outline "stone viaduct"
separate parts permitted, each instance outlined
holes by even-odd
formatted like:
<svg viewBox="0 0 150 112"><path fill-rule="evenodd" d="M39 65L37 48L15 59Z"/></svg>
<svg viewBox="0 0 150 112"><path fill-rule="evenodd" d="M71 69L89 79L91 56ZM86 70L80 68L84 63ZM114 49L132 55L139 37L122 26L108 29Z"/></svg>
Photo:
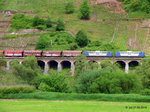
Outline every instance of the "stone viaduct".
<svg viewBox="0 0 150 112"><path fill-rule="evenodd" d="M50 68L57 69L55 70L60 71L65 68L69 68L71 71L73 76L75 68L76 57L37 57L38 64L43 70L44 68L44 73L47 74L50 69ZM100 66L100 64L102 60L106 60L107 59L111 61L113 63L119 63L125 71L127 73L129 72L129 68L131 65L135 65L136 66L140 64L140 60L143 58L135 57L118 57L120 58L116 57L87 57L86 59L89 63L90 61L95 62L99 64L99 68ZM7 63L6 70L9 70L10 66L10 62L14 60L19 60L20 64L23 62L24 57L6 57L4 58L0 58L1 59L7 60L6 61Z"/></svg>

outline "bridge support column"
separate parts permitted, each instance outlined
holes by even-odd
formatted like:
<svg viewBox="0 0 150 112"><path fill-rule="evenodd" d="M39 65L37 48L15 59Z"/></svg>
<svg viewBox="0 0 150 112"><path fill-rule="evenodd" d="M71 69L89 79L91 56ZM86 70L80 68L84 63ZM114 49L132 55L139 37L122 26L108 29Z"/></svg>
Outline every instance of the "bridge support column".
<svg viewBox="0 0 150 112"><path fill-rule="evenodd" d="M45 74L48 74L49 67L48 62L45 62L44 71Z"/></svg>
<svg viewBox="0 0 150 112"><path fill-rule="evenodd" d="M75 67L74 62L71 62L71 67L72 77L74 75Z"/></svg>
<svg viewBox="0 0 150 112"><path fill-rule="evenodd" d="M6 70L9 70L10 68L10 61L7 61Z"/></svg>
<svg viewBox="0 0 150 112"><path fill-rule="evenodd" d="M125 72L128 73L129 71L129 63L127 61L125 64Z"/></svg>
<svg viewBox="0 0 150 112"><path fill-rule="evenodd" d="M58 62L57 71L61 71L62 69L61 62Z"/></svg>

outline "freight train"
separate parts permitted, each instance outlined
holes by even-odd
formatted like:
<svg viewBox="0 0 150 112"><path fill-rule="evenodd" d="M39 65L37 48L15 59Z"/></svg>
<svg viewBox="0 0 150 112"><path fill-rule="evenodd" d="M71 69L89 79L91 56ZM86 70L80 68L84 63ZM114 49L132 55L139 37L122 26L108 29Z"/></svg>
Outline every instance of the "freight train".
<svg viewBox="0 0 150 112"><path fill-rule="evenodd" d="M115 52L115 55L112 55L114 54L110 51L84 51L86 52L80 51L49 51L33 50L8 50L2 51L4 50L0 50L0 56L4 55L6 57L25 57L29 55L33 55L37 57L73 57L78 56L78 55L83 53L86 57L145 57L145 53L140 51L121 51Z"/></svg>

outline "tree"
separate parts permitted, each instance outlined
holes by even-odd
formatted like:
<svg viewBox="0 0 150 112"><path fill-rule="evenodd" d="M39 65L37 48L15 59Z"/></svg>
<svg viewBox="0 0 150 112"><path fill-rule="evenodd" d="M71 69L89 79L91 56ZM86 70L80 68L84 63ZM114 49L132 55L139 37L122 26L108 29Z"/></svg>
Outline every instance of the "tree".
<svg viewBox="0 0 150 112"><path fill-rule="evenodd" d="M86 0L84 0L83 4L81 4L80 9L80 19L90 19L90 8L88 4L88 1Z"/></svg>
<svg viewBox="0 0 150 112"><path fill-rule="evenodd" d="M144 88L149 88L150 90L150 58L143 58L145 59L141 60L141 64L137 67L136 72L141 78L143 85Z"/></svg>
<svg viewBox="0 0 150 112"><path fill-rule="evenodd" d="M94 80L96 80L100 75L100 70L95 70L97 69L93 70L89 70L85 72L80 73L80 74L76 82L77 83L76 86L76 91L79 93L90 93L90 87Z"/></svg>
<svg viewBox="0 0 150 112"><path fill-rule="evenodd" d="M41 50L47 48L48 48L48 47L50 43L48 38L45 34L44 36L41 36L38 41L36 45L36 50Z"/></svg>
<svg viewBox="0 0 150 112"><path fill-rule="evenodd" d="M15 76L23 81L25 81L25 83L32 84L36 83L34 81L34 80L38 75L39 71L40 73L40 68L37 63L37 58L36 60L35 56L29 56L25 58L23 62L23 64L18 64L16 63L15 65L14 63L12 67L13 73Z"/></svg>
<svg viewBox="0 0 150 112"><path fill-rule="evenodd" d="M56 31L64 31L65 30L65 26L64 22L60 19L58 19L56 29Z"/></svg>
<svg viewBox="0 0 150 112"><path fill-rule="evenodd" d="M87 68L91 70L98 69L99 68L99 64L97 62L89 61L88 64Z"/></svg>
<svg viewBox="0 0 150 112"><path fill-rule="evenodd" d="M87 64L86 57L85 56L81 54L81 55L78 56L76 60L75 67L75 77L78 77L80 73L85 72L87 70L87 66L86 68Z"/></svg>
<svg viewBox="0 0 150 112"><path fill-rule="evenodd" d="M68 2L65 7L65 12L68 14L70 14L74 12L74 6L72 2Z"/></svg>
<svg viewBox="0 0 150 112"><path fill-rule="evenodd" d="M87 46L89 41L86 34L82 31L81 30L77 32L79 33L76 34L76 40L77 44L81 47Z"/></svg>
<svg viewBox="0 0 150 112"><path fill-rule="evenodd" d="M41 77L40 80L40 84L38 88L43 91L56 92L68 92L69 89L67 79L66 81L66 76L61 74L60 72L57 73L49 75L44 75L39 77Z"/></svg>
<svg viewBox="0 0 150 112"><path fill-rule="evenodd" d="M131 73L127 74L125 72L121 71L111 71L104 69L102 69L99 74L101 75L95 80L93 82L90 86L90 88L89 86L91 92L94 93L110 93L108 94L117 93L124 93L126 94L131 93L135 93L139 92L142 87L141 81L140 81L139 77L135 74Z"/></svg>

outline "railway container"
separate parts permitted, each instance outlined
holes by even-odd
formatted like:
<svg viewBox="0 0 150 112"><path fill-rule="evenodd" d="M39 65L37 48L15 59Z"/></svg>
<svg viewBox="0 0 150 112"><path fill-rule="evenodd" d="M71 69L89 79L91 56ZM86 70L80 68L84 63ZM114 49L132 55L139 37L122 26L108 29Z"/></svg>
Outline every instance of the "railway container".
<svg viewBox="0 0 150 112"><path fill-rule="evenodd" d="M62 54L63 52L63 56L77 56L81 54L83 52L81 51L63 51Z"/></svg>
<svg viewBox="0 0 150 112"><path fill-rule="evenodd" d="M85 51L84 54L85 56L90 57L112 57L113 56L112 52L108 51Z"/></svg>
<svg viewBox="0 0 150 112"><path fill-rule="evenodd" d="M61 51L43 51L43 56L48 57L54 56L55 57L56 56L57 57L61 56Z"/></svg>
<svg viewBox="0 0 150 112"><path fill-rule="evenodd" d="M3 56L4 51L2 50L0 50L0 56Z"/></svg>
<svg viewBox="0 0 150 112"><path fill-rule="evenodd" d="M38 51L37 49L37 51L31 50L25 50L24 52L24 56L34 55L34 56L38 57L42 56L42 51Z"/></svg>
<svg viewBox="0 0 150 112"><path fill-rule="evenodd" d="M23 55L23 51L21 50L5 50L4 55L7 57L22 57Z"/></svg>
<svg viewBox="0 0 150 112"><path fill-rule="evenodd" d="M145 57L145 53L144 52L136 51L118 51L120 52L116 52L115 55L117 57Z"/></svg>

